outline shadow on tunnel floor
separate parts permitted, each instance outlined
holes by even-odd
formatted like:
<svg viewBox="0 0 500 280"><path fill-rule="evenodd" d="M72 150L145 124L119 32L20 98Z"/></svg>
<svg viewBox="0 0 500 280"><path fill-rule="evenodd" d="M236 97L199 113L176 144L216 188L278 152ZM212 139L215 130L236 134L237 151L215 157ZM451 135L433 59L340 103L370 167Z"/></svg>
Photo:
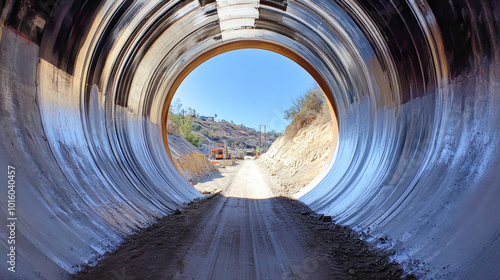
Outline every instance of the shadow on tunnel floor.
<svg viewBox="0 0 500 280"><path fill-rule="evenodd" d="M390 253L380 250L361 240L357 234L348 227L337 225L328 218L317 214L299 201L284 197L276 197L265 199L251 199L227 197L220 193L207 198L191 202L182 209L160 219L154 224L125 239L119 248L102 256L95 266L87 265L78 273L71 276L72 279L184 279L188 276L196 275L197 271L191 271L208 267L215 269L222 268L227 270L234 269L234 273L216 271L202 279L221 279L225 277L251 279L262 279L255 270L259 252L268 250L267 255L277 254L273 258L278 262L279 255L285 253L290 261L285 268L286 272L279 272L281 279L352 279L417 279L412 275L406 275L399 265L389 260ZM249 242L255 246L261 237L264 242L255 250L242 251L234 254L232 249L224 250L216 247L217 257L210 261L210 252L197 252L193 247L203 247L207 243L205 250L213 247L214 240L220 239L219 247L227 246L245 248L243 236L251 236ZM277 252L280 245L266 246L264 237L268 234L275 235L273 242L282 244L283 252ZM228 241L228 237L223 232L239 233L242 239ZM249 257L254 263L244 263L240 261ZM303 249L303 253L293 251L290 247ZM274 263L267 261L266 265L272 269ZM195 262L194 270L188 262ZM250 227L243 226L248 222ZM247 209L242 211L233 209ZM291 243L300 243L295 246Z"/></svg>

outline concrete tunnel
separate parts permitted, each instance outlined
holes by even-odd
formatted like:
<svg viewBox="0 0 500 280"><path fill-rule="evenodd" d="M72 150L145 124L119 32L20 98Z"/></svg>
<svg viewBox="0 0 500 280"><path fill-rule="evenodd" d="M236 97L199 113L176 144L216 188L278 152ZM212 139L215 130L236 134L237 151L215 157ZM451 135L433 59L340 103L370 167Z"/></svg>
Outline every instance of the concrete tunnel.
<svg viewBox="0 0 500 280"><path fill-rule="evenodd" d="M201 195L178 174L166 152L165 119L169 102L182 79L200 63L220 53L241 48L261 48L285 55L303 66L318 82L327 96L338 119L339 142L319 178L296 196L317 212L332 215L335 222L349 226L380 248L393 251L393 259L403 264L406 271L415 273L425 279L500 279L500 45L500 2L481 0L426 1L422 0L346 0L324 1L301 0L97 1L76 1L0 0L0 108L1 136L0 155L2 183L0 206L3 223L15 222L15 229L1 227L1 279L59 279L77 271L81 265L94 261L97 256L115 248L127 236ZM8 271L11 246L8 242L13 233L15 241L15 273Z"/></svg>

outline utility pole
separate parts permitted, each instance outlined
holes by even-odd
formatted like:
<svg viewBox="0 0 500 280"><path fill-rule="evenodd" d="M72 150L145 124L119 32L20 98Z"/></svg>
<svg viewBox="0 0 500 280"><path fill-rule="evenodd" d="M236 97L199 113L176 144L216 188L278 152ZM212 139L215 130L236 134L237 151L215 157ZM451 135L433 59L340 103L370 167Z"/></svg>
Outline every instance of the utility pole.
<svg viewBox="0 0 500 280"><path fill-rule="evenodd" d="M267 150L267 142L266 129L266 125L259 125L259 147L263 148L262 147L261 140L262 136L261 136L262 134L261 127L265 128L264 129L264 147L263 151L265 152L263 152L264 154Z"/></svg>
<svg viewBox="0 0 500 280"><path fill-rule="evenodd" d="M259 129L258 144L259 149L261 145L261 125L259 125Z"/></svg>
<svg viewBox="0 0 500 280"><path fill-rule="evenodd" d="M265 154L267 151L267 136L266 129L266 125L264 125L264 148L265 146L264 151Z"/></svg>

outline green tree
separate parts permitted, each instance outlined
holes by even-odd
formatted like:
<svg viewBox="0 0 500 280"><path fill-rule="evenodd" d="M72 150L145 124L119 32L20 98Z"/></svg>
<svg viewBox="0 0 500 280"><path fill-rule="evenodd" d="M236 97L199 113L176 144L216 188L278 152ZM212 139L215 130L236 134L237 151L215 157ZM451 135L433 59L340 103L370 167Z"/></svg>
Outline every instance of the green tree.
<svg viewBox="0 0 500 280"><path fill-rule="evenodd" d="M193 145L197 147L204 141L192 133L193 128L193 124L194 114L189 114L183 116L182 113L186 111L182 109L182 105L176 109L182 112L178 114L169 111L167 123L167 132L171 134L180 135ZM200 127L201 128L200 124L194 123ZM194 111L188 110L192 113Z"/></svg>
<svg viewBox="0 0 500 280"><path fill-rule="evenodd" d="M203 141L202 139L196 136L192 133L190 133L184 138L189 142L194 146L197 147L201 146L200 145Z"/></svg>
<svg viewBox="0 0 500 280"><path fill-rule="evenodd" d="M183 120L182 116L169 111L168 115L167 124L167 132L170 134L179 135L179 130L183 122Z"/></svg>
<svg viewBox="0 0 500 280"><path fill-rule="evenodd" d="M202 140L193 134L192 129L193 119L193 115L189 114L182 117L181 115L181 122L179 130L179 134L185 138L186 140L192 144L197 147L202 141Z"/></svg>

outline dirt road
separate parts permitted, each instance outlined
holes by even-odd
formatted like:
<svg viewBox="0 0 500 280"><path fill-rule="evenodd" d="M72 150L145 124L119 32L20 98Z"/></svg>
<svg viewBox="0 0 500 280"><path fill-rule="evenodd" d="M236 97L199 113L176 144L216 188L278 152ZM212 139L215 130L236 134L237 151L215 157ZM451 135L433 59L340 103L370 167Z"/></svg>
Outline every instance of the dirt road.
<svg viewBox="0 0 500 280"><path fill-rule="evenodd" d="M191 247L183 261L183 267L174 275L174 279L281 279L302 278L306 277L303 270L304 265L315 266L307 269L309 273L313 272L322 279L328 279L328 270L324 269L326 263L320 266L320 257L316 255L302 235L307 229L296 225L295 221L280 204L280 199L274 198L255 161L251 160L246 160L241 162L239 169L230 183L225 186L222 197L203 222L203 230ZM310 264L304 262L315 262Z"/></svg>
<svg viewBox="0 0 500 280"><path fill-rule="evenodd" d="M375 252L366 246L350 229L323 222L305 205L285 197L275 197L272 190L277 186L272 184L268 174L260 169L255 160L243 160L238 165L221 169L221 173L195 186L200 190L222 190L221 194L211 199L207 199L189 205L179 214L166 217L151 227L125 241L119 249L109 254L93 268L88 267L74 277L77 279L341 279L398 279L402 272L395 264L389 263L386 256L380 252Z"/></svg>

